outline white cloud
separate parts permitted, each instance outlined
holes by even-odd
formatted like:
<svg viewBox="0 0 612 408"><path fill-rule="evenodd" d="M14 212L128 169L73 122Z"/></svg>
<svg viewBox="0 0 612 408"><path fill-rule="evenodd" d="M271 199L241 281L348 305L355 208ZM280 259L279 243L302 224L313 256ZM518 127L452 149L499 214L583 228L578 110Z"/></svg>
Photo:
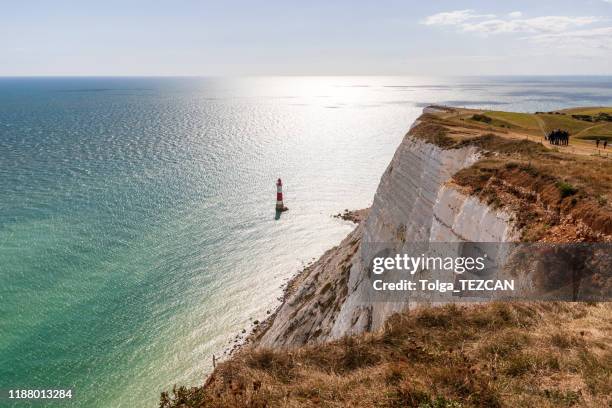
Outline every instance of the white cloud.
<svg viewBox="0 0 612 408"><path fill-rule="evenodd" d="M551 16L544 16L526 19L493 19L474 22L466 22L460 25L461 30L467 32L475 32L485 34L520 33L547 33L562 32L574 27L578 27L588 25L598 21L598 18L589 16L583 17Z"/></svg>
<svg viewBox="0 0 612 408"><path fill-rule="evenodd" d="M588 27L598 22L607 21L601 18L593 16L541 16L523 19L520 10L509 13L505 16L498 16L486 14L477 14L473 9L466 9L435 14L428 17L422 23L431 26L444 26L453 27L460 32L477 34L484 36L506 34L524 34L520 39L529 41L533 44L553 49L571 49L582 54L594 53L612 49L612 27ZM612 3L612 0L604 0L604 1Z"/></svg>
<svg viewBox="0 0 612 408"><path fill-rule="evenodd" d="M476 32L486 34L515 33L542 33L561 32L571 28L583 26L599 21L599 18L592 16L545 16L521 19L522 13L518 11L509 13L509 18L503 18L488 14L476 14L474 10L469 9L438 13L426 18L422 24L433 26L456 26L461 30L467 32Z"/></svg>
<svg viewBox="0 0 612 408"><path fill-rule="evenodd" d="M458 10L447 12L438 13L427 17L423 22L423 24L428 25L457 25L462 23L471 19L486 18L492 18L496 15L489 14L481 15L475 14L474 10L470 9L465 9L463 10Z"/></svg>

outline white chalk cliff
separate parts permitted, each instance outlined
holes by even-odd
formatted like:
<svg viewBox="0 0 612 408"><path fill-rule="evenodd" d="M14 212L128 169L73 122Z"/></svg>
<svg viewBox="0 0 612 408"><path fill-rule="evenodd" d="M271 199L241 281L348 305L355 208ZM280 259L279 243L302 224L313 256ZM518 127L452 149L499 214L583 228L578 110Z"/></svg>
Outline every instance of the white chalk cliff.
<svg viewBox="0 0 612 408"><path fill-rule="evenodd" d="M336 338L349 334L378 329L390 315L407 307L407 302L378 302L370 297L369 263L383 244L396 252L413 242L503 242L516 240L517 232L513 225L511 214L492 208L475 197L466 194L452 182L452 176L460 170L471 165L479 159L481 153L476 146L447 149L409 134L403 140L381 179L368 217L337 247L329 251L318 261L309 267L292 282L286 298L257 341L260 346L290 346Z"/></svg>

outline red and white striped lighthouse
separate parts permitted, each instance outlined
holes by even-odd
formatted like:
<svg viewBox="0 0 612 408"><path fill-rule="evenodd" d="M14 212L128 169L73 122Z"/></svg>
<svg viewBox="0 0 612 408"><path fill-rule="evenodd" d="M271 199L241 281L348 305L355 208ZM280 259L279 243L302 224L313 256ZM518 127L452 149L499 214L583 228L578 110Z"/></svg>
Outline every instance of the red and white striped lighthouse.
<svg viewBox="0 0 612 408"><path fill-rule="evenodd" d="M282 180L279 178L276 183L277 189L276 211L286 211L289 209L288 208L284 206L283 201L282 184Z"/></svg>

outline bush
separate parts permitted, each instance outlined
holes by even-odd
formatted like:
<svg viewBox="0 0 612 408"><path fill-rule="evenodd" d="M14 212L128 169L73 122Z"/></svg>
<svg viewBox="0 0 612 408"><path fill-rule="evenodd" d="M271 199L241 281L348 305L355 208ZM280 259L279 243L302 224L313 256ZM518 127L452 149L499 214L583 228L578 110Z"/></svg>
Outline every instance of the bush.
<svg viewBox="0 0 612 408"><path fill-rule="evenodd" d="M488 124L492 122L492 118L482 114L475 114L472 116L472 120L483 122Z"/></svg>
<svg viewBox="0 0 612 408"><path fill-rule="evenodd" d="M557 187L561 193L561 197L564 198L573 195L577 193L578 189L571 184L566 182L559 182L557 183Z"/></svg>

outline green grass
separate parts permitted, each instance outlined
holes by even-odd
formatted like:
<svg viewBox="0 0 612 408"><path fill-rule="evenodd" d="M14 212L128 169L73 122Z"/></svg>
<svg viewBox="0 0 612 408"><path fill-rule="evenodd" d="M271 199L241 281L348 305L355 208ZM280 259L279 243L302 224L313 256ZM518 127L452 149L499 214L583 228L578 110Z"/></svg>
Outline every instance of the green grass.
<svg viewBox="0 0 612 408"><path fill-rule="evenodd" d="M574 114L595 115L600 112L612 114L612 107L591 107L587 108L573 108L560 111L563 112L570 114Z"/></svg>
<svg viewBox="0 0 612 408"><path fill-rule="evenodd" d="M494 127L510 129L524 129L510 122L482 114L475 114L467 118L471 121L476 122Z"/></svg>
<svg viewBox="0 0 612 408"><path fill-rule="evenodd" d="M571 114L582 114L595 115L601 112L612 113L612 108L604 107L596 108L581 108L559 111L566 113L566 115L554 114L536 114L512 112L490 111L484 112L484 116L493 119L489 124L492 126L509 128L510 129L520 129L530 132L535 131L541 133L540 126L537 119L542 120L544 131L549 132L557 128L569 131L571 135L577 135L578 139L592 140L599 139L612 141L612 123L606 122L588 122L572 118Z"/></svg>
<svg viewBox="0 0 612 408"><path fill-rule="evenodd" d="M574 134L579 132L594 125L593 123L577 120L570 116L564 115L560 115L540 114L536 115L544 122L544 129L549 132L555 129L560 129L567 130L570 134Z"/></svg>
<svg viewBox="0 0 612 408"><path fill-rule="evenodd" d="M594 126L587 129L576 136L578 139L593 140L598 139L612 141L612 123L606 123L595 124Z"/></svg>
<svg viewBox="0 0 612 408"><path fill-rule="evenodd" d="M494 119L501 121L506 122L517 127L529 130L530 129L539 129L539 126L537 120L533 114L526 113L512 112L492 111L488 111L484 114Z"/></svg>

